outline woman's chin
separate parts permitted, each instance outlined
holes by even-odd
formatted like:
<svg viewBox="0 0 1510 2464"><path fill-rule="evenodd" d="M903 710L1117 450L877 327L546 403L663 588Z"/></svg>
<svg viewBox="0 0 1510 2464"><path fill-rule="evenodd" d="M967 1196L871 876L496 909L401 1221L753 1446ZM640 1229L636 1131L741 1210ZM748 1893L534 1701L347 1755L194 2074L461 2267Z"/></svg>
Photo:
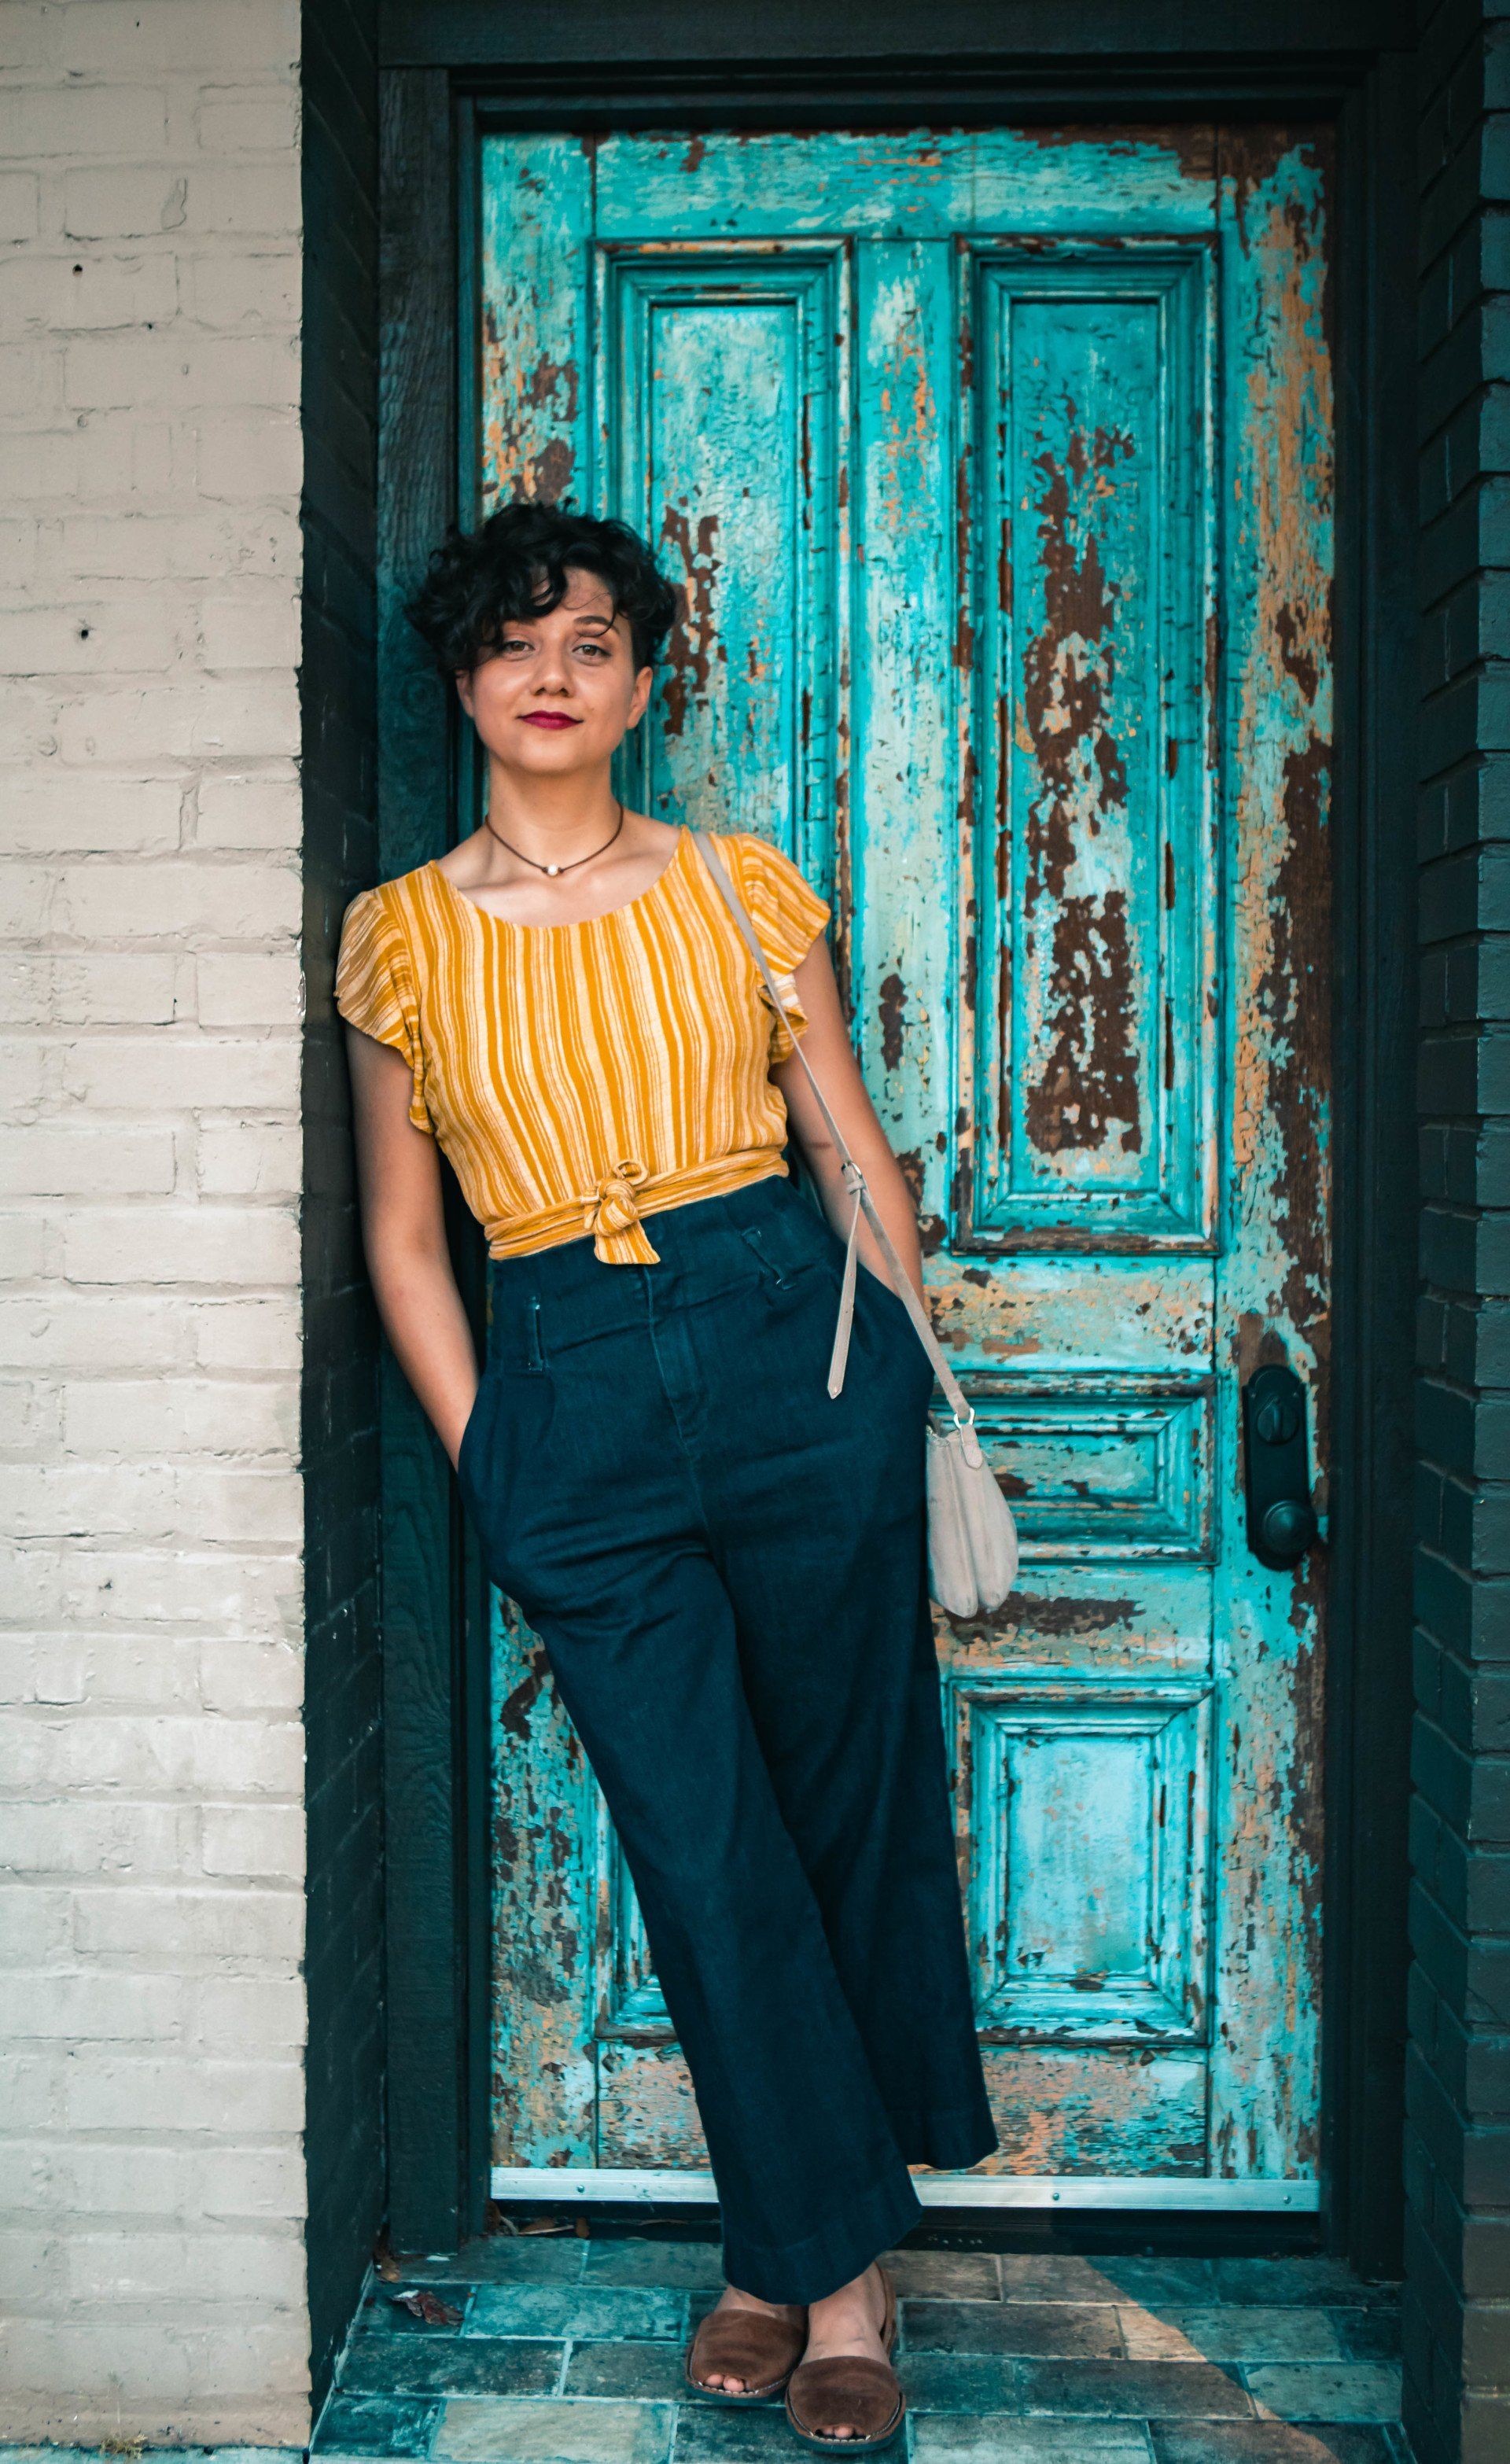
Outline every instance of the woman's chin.
<svg viewBox="0 0 1510 2464"><path fill-rule="evenodd" d="M494 760L507 769L528 776L565 776L595 769L610 757L614 748L585 737L585 731L545 731L525 727L510 731L508 742L488 747Z"/></svg>

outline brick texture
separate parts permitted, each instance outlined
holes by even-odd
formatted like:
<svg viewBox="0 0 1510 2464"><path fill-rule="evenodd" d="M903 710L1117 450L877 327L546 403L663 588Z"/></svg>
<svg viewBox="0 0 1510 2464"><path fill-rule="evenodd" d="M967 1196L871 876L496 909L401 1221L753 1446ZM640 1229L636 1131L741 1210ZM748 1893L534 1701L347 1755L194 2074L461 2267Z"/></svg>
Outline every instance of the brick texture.
<svg viewBox="0 0 1510 2464"><path fill-rule="evenodd" d="M1488 2464L1510 2453L1510 273L1503 165L1510 153L1510 27L1494 12L1453 1L1427 13L1421 51L1422 737L1419 1078L1423 1211L1418 1387L1411 2016L1407 2078L1406 2423L1421 2464Z"/></svg>
<svg viewBox="0 0 1510 2464"><path fill-rule="evenodd" d="M0 728L6 1052L0 1078L0 1375L5 1380L0 1748L0 2158L8 2211L0 2239L1 2433L26 2439L303 2442L310 2419L305 2216L304 1600L299 1175L303 1041L299 651L302 572L300 20L294 0L11 0L0 48L0 669L11 680ZM329 1516L321 1548L335 1560L344 1527ZM333 1615L328 1568L310 1580Z"/></svg>

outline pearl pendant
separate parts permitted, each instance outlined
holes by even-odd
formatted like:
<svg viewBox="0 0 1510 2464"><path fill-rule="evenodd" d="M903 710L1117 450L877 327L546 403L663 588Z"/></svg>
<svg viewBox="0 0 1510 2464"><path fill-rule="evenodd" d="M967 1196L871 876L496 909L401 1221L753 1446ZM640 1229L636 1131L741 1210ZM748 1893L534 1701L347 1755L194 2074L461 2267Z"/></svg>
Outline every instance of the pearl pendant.
<svg viewBox="0 0 1510 2464"><path fill-rule="evenodd" d="M545 868L547 874L553 876L558 873L561 869L558 864L550 864Z"/></svg>

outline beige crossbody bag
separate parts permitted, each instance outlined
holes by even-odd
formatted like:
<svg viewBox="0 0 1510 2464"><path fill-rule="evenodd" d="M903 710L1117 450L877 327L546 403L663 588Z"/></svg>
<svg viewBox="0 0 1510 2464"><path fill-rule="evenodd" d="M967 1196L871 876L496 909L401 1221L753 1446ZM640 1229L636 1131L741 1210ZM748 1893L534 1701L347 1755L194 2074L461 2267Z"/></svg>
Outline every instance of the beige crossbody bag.
<svg viewBox="0 0 1510 2464"><path fill-rule="evenodd" d="M799 1038L794 1045L842 1164L844 1187L853 1198L839 1310L827 1379L830 1397L842 1392L849 1344L858 1265L857 1231L863 1210L886 1262L893 1288L904 1305L951 1406L952 1425L940 1430L930 1417L927 1428L927 1494L930 1596L954 1617L973 1617L999 1606L1016 1580L1018 1553L1015 1520L976 1436L974 1411L950 1366L852 1155L811 1069ZM714 846L704 833L690 833L749 948L778 1016L787 1009L746 912Z"/></svg>

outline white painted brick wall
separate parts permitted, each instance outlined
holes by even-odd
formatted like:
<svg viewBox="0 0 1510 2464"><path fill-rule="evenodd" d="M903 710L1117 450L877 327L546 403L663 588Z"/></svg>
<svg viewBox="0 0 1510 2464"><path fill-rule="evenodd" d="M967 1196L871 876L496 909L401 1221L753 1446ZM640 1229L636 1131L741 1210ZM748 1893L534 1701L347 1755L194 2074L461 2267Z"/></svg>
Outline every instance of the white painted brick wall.
<svg viewBox="0 0 1510 2464"><path fill-rule="evenodd" d="M301 2443L308 2429L302 2161L301 1496L297 1457L299 978L297 730L300 199L295 0L9 0L0 17L0 2437Z"/></svg>

